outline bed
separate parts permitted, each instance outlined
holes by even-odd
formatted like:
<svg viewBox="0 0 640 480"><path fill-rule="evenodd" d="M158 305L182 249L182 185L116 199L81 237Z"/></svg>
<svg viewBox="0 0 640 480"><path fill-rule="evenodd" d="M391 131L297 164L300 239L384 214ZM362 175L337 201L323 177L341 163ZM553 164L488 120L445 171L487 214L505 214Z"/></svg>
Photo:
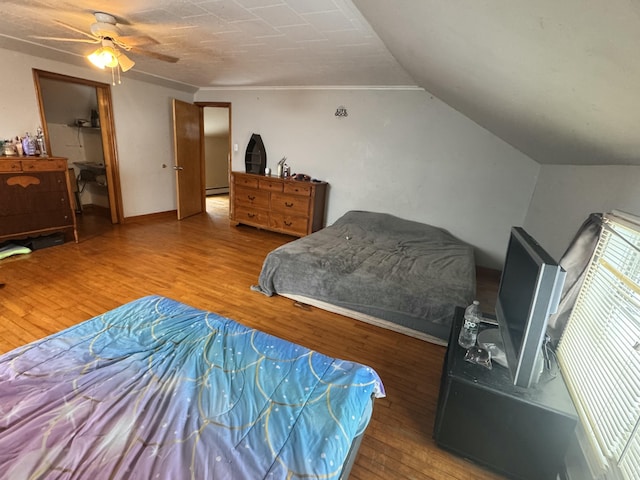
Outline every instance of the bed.
<svg viewBox="0 0 640 480"><path fill-rule="evenodd" d="M85 322L0 356L0 471L5 479L39 478L222 479L345 479L372 411L372 398L384 396L383 384L373 369L353 362L333 358L245 326L210 312L203 311L164 297L143 297Z"/></svg>
<svg viewBox="0 0 640 480"><path fill-rule="evenodd" d="M348 316L442 345L446 345L455 307L468 305L475 297L475 265L473 248L441 228L399 218L389 214L361 211L349 211L330 226L277 248L266 256L258 281L252 288L269 296L276 294L293 299L300 304L311 305Z"/></svg>

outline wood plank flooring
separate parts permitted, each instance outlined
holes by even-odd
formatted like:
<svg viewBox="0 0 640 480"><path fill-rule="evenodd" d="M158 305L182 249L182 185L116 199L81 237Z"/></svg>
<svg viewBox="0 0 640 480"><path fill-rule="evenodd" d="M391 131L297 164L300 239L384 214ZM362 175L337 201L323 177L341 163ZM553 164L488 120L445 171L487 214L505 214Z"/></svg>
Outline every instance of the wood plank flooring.
<svg viewBox="0 0 640 480"><path fill-rule="evenodd" d="M149 220L116 226L92 224L89 218L80 220L80 243L68 243L0 261L0 281L6 284L0 291L0 354L145 295L159 294L230 317L242 323L330 355L367 364L378 372L385 385L387 397L376 401L372 418L351 476L352 480L467 479L494 480L501 477L438 448L432 439L432 434L444 348L321 310L299 308L283 297L267 297L248 289L256 282L265 255L274 248L289 241L292 237L229 224L227 200L213 197L208 203L208 212L179 222L171 218ZM489 304L496 287L493 276L478 279L479 290Z"/></svg>

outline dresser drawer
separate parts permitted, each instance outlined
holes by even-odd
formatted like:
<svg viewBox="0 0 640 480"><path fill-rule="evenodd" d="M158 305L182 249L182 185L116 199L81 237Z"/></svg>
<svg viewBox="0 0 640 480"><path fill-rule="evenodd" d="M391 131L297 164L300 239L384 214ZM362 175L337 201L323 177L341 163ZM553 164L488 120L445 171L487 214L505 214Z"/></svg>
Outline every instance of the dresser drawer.
<svg viewBox="0 0 640 480"><path fill-rule="evenodd" d="M256 189L237 187L234 194L236 202L241 205L257 207L267 209L269 208L269 192Z"/></svg>
<svg viewBox="0 0 640 480"><path fill-rule="evenodd" d="M32 208L30 211L38 213L41 212L55 212L59 211L68 213L71 208L67 193L65 192L43 191L41 192L37 192L31 196L30 204Z"/></svg>
<svg viewBox="0 0 640 480"><path fill-rule="evenodd" d="M25 172L11 174L7 173L0 174L0 183L3 188L7 188L6 192L11 195L20 195L29 196L32 192L45 191L50 191L67 192L66 179L65 172L36 172L30 173Z"/></svg>
<svg viewBox="0 0 640 480"><path fill-rule="evenodd" d="M21 162L20 160L7 160L3 159L1 160L0 161L0 172L17 172L21 171L22 167Z"/></svg>
<svg viewBox="0 0 640 480"><path fill-rule="evenodd" d="M308 183L293 181L284 183L284 193L288 193L293 194L309 196L311 195L312 187Z"/></svg>
<svg viewBox="0 0 640 480"><path fill-rule="evenodd" d="M301 236L307 235L308 230L308 217L286 215L283 213L272 212L270 219L270 227L274 229Z"/></svg>
<svg viewBox="0 0 640 480"><path fill-rule="evenodd" d="M297 195L273 193L271 195L271 208L274 212L278 212L288 214L295 214L304 216L308 215L310 202L310 198Z"/></svg>
<svg viewBox="0 0 640 480"><path fill-rule="evenodd" d="M266 190L274 192L283 192L283 185L282 181L265 179L261 179L258 181L260 190Z"/></svg>
<svg viewBox="0 0 640 480"><path fill-rule="evenodd" d="M43 160L45 159L38 160L35 159L31 160L21 160L23 171L27 172L32 171L66 171L67 167L67 162L61 159Z"/></svg>
<svg viewBox="0 0 640 480"><path fill-rule="evenodd" d="M258 177L256 176L244 175L234 174L234 179L233 181L236 186L244 186L252 188L258 188Z"/></svg>
<svg viewBox="0 0 640 480"><path fill-rule="evenodd" d="M0 218L12 215L26 215L30 214L35 215L44 212L62 211L67 213L70 209L68 195L64 192L60 192L41 190L26 190L21 187L18 187L13 190L0 192Z"/></svg>
<svg viewBox="0 0 640 480"><path fill-rule="evenodd" d="M238 206L235 211L235 220L241 223L247 223L255 225L269 227L269 212L266 210L242 206Z"/></svg>
<svg viewBox="0 0 640 480"><path fill-rule="evenodd" d="M0 235L8 235L17 231L24 232L29 232L47 229L70 227L74 226L73 225L72 211L65 211L57 210L55 211L43 211L35 213L28 213L5 216L0 215Z"/></svg>

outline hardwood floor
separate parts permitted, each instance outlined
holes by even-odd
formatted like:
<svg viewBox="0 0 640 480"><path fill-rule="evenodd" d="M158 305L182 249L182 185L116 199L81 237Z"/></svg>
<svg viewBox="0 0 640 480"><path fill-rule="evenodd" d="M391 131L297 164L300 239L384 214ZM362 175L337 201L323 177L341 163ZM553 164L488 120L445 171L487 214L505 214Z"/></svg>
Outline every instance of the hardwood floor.
<svg viewBox="0 0 640 480"><path fill-rule="evenodd" d="M257 280L264 257L270 250L293 239L284 235L229 224L228 207L223 197L208 201L208 212L179 222L173 219L158 219L103 228L99 234L82 234L79 244L69 243L0 261L0 282L7 284L0 291L0 354L145 295L159 294L230 317L242 323L330 355L367 364L378 372L385 385L387 397L376 401L372 420L368 428L351 476L352 480L427 479L497 479L501 477L436 447L432 435L444 348L318 309L300 309L283 297L266 297L249 289ZM490 303L496 287L494 277L479 278L479 289Z"/></svg>

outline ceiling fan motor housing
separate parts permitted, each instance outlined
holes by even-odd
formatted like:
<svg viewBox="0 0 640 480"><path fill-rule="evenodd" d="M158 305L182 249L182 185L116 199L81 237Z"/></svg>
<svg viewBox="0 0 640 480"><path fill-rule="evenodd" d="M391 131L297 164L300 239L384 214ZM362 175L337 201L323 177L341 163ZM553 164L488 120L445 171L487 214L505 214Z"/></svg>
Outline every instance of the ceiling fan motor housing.
<svg viewBox="0 0 640 480"><path fill-rule="evenodd" d="M118 36L119 32L116 26L108 23L101 22L97 22L92 24L90 28L92 34L98 37L103 38L103 37L114 38Z"/></svg>
<svg viewBox="0 0 640 480"><path fill-rule="evenodd" d="M108 13L102 12L94 12L94 16L97 22L101 23L105 23L113 25L117 25L117 21L116 18L112 15Z"/></svg>

